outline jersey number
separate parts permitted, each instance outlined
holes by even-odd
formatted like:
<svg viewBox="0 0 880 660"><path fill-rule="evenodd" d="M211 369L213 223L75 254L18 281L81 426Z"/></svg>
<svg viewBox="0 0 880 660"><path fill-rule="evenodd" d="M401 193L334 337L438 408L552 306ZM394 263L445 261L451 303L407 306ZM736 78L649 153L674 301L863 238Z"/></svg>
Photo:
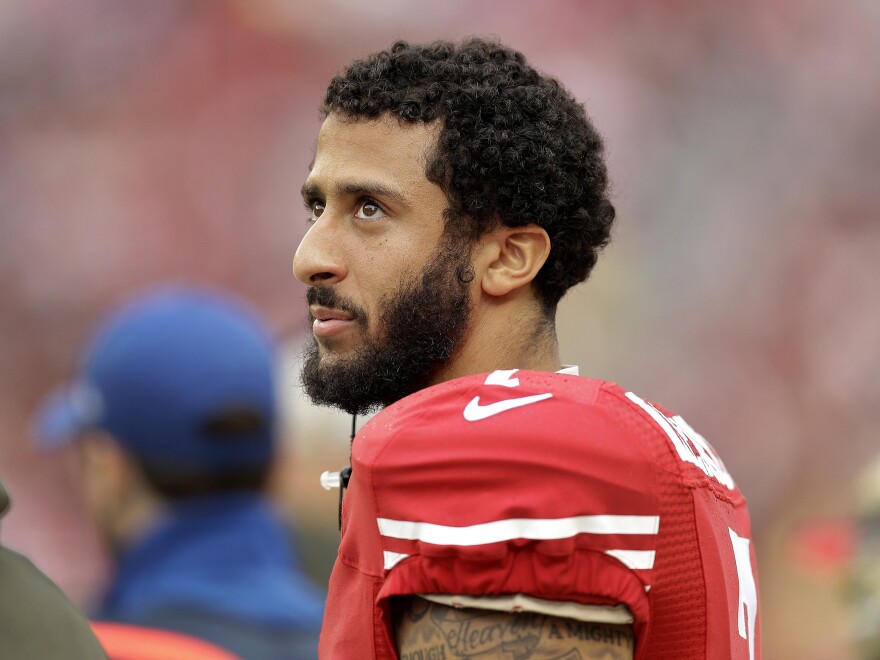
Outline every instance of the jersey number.
<svg viewBox="0 0 880 660"><path fill-rule="evenodd" d="M728 528L732 544L738 580L738 611L737 618L739 636L748 641L750 660L754 660L755 654L755 634L757 611L757 590L750 558L750 543L749 539L738 536L732 529Z"/></svg>

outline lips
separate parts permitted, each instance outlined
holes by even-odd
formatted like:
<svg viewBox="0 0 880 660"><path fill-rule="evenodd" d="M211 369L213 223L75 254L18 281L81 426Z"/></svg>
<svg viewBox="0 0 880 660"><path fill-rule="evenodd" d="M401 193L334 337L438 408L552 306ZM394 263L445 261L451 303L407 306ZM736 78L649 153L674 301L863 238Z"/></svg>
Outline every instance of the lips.
<svg viewBox="0 0 880 660"><path fill-rule="evenodd" d="M340 332L353 323L355 321L350 314L340 310L319 306L310 306L310 313L313 318L313 334L317 337L326 337Z"/></svg>
<svg viewBox="0 0 880 660"><path fill-rule="evenodd" d="M352 315L344 311L325 307L323 306L314 305L309 307L311 315L315 320L322 321L336 320L345 321L352 321Z"/></svg>

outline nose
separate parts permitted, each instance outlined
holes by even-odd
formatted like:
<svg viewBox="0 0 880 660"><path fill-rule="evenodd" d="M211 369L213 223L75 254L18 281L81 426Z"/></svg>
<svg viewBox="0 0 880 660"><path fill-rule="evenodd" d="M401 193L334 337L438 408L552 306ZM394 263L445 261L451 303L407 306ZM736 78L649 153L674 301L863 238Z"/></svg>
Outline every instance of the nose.
<svg viewBox="0 0 880 660"><path fill-rule="evenodd" d="M323 217L310 227L297 248L293 261L293 272L296 278L305 284L311 286L336 283L345 278L347 272L342 255L341 243L334 234L332 220Z"/></svg>

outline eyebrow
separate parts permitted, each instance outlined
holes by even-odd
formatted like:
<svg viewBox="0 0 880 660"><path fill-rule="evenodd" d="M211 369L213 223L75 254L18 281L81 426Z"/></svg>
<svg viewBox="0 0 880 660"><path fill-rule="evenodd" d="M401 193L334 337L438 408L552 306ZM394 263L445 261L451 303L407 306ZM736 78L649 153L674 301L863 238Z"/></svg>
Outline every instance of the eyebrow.
<svg viewBox="0 0 880 660"><path fill-rule="evenodd" d="M408 202L402 192L385 184L374 181L356 181L354 182L346 182L334 185L332 190L338 195L355 195L377 197L382 197L404 205ZM306 182L300 192L305 200L325 199L324 189L316 183Z"/></svg>

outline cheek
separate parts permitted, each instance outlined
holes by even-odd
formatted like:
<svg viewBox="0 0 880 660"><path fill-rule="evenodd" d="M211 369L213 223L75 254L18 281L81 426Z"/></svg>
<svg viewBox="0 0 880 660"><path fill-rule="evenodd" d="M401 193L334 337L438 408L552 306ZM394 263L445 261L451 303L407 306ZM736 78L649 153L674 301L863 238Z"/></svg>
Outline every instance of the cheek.
<svg viewBox="0 0 880 660"><path fill-rule="evenodd" d="M391 241L383 241L358 257L357 271L358 289L362 298L362 304L369 313L373 313L380 302L396 289L400 280L401 273L405 271L411 256L402 254L401 249Z"/></svg>
<svg viewBox="0 0 880 660"><path fill-rule="evenodd" d="M355 290L360 304L368 316L367 330L370 335L375 335L377 321L384 308L391 304L401 288L412 283L421 284L421 275L436 254L437 246L431 237L427 241L424 234L401 233L395 236L384 237L368 248L362 248L349 272L349 277L355 275L356 279Z"/></svg>

